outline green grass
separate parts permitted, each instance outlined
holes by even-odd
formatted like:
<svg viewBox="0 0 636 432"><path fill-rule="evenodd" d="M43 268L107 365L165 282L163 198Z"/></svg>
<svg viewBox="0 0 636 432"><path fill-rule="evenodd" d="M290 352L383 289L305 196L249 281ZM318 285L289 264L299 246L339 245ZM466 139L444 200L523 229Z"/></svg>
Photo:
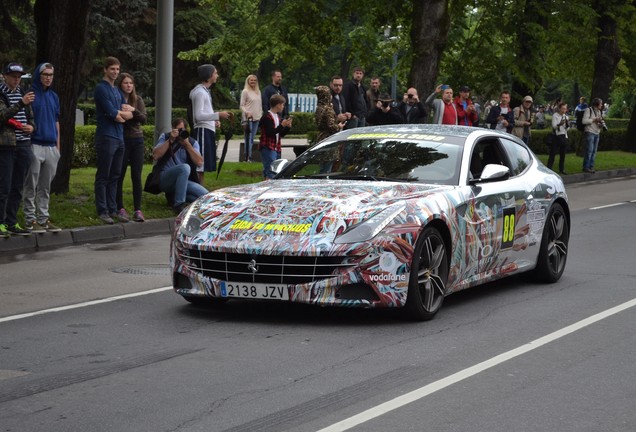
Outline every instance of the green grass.
<svg viewBox="0 0 636 432"><path fill-rule="evenodd" d="M51 219L58 225L64 228L72 228L102 224L96 214L94 196L94 184L95 168L72 169L71 176L70 190L68 194L52 195L50 207ZM206 173L205 180L205 185L208 190L218 189L227 186L259 182L262 178L262 164L256 163L226 162L217 181L215 173ZM636 154L619 151L604 151L597 154L595 169L599 171L622 168L636 167ZM164 194L153 195L143 192L142 210L147 219L165 218L174 216L171 208L167 206ZM582 173L582 157L577 156L573 153L566 154L565 169L569 174ZM128 211L132 214L132 189L129 173L124 181L124 204ZM143 170L142 179L151 171L151 165L146 165ZM544 164L547 160L548 155L538 155ZM558 155L555 161L554 169L558 167Z"/></svg>
<svg viewBox="0 0 636 432"><path fill-rule="evenodd" d="M70 179L69 192L65 194L55 194L51 196L49 212L52 220L55 224L63 228L72 228L104 224L97 217L95 206L94 191L95 168L72 169ZM262 163L253 163L224 162L218 181L215 173L205 173L205 187L209 190L217 189L233 185L252 183L262 180ZM169 218L175 215L167 204L164 194L156 195L149 194L144 192L142 198L142 211L147 219ZM123 185L124 205L131 215L133 210L132 193L132 187L129 170ZM146 176L152 169L152 165L146 164L142 173L142 183Z"/></svg>
<svg viewBox="0 0 636 432"><path fill-rule="evenodd" d="M603 171L623 168L636 167L636 153L632 153L620 151L604 151L597 153L594 169L597 171ZM573 153L567 153L565 159L565 171L569 174L574 174L582 172L583 157L577 155ZM558 153L552 168L558 171L559 158ZM548 155L537 155L542 162L546 164L548 159Z"/></svg>

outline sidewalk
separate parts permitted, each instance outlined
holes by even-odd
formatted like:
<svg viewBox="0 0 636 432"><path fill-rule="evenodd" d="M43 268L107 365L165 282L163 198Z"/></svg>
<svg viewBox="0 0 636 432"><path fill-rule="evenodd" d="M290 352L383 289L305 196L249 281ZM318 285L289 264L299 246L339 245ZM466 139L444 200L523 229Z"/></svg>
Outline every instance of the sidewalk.
<svg viewBox="0 0 636 432"><path fill-rule="evenodd" d="M31 252L41 249L50 249L67 246L157 235L165 235L171 233L174 228L174 218L148 220L142 223L131 222L122 224L106 225L69 229L54 233L33 234L29 236L17 236L4 239L0 237L0 256ZM593 174L583 173L563 176L564 184L582 183L636 175L636 168L627 168L607 171L600 171ZM229 142L226 160L236 162L239 157L239 140L233 140ZM283 158L294 159L293 149L287 147L283 149ZM303 145L307 141L303 139L294 140L290 139L285 143Z"/></svg>

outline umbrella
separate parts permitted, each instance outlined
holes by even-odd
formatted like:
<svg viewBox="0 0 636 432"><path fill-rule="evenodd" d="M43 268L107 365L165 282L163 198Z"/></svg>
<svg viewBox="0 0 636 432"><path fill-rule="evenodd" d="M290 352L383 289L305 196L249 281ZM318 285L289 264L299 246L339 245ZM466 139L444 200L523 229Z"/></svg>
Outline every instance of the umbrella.
<svg viewBox="0 0 636 432"><path fill-rule="evenodd" d="M224 138L225 136L225 141L220 159L218 163L217 170L217 174L216 179L218 180L219 175L223 164L227 153L229 140L232 138L233 134L231 128L227 128L229 129L225 132Z"/></svg>

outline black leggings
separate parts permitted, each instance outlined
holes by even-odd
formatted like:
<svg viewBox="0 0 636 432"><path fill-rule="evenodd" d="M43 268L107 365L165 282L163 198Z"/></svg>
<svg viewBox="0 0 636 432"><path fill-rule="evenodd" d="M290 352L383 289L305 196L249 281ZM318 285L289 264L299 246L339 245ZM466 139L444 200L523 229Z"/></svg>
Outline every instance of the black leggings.
<svg viewBox="0 0 636 432"><path fill-rule="evenodd" d="M564 170L565 157L567 144L567 139L565 135L557 135L555 139L550 147L550 151L549 156L547 163L547 167L551 169L552 168L557 150L559 151L559 172L563 172Z"/></svg>
<svg viewBox="0 0 636 432"><path fill-rule="evenodd" d="M144 162L145 148L143 136L134 138L125 138L125 149L121 172L118 182L116 198L118 209L124 208L122 193L123 182L126 174L127 168L130 164L131 170L131 175L133 195L134 210L141 210L142 190L142 181L141 176Z"/></svg>

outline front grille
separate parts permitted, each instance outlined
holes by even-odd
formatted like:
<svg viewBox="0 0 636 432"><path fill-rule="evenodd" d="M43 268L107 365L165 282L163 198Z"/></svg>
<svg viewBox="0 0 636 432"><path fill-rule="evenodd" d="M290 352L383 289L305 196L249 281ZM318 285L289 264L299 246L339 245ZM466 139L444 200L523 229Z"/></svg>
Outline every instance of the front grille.
<svg viewBox="0 0 636 432"><path fill-rule="evenodd" d="M271 283L282 284L302 284L328 278L338 273L342 268L351 267L356 260L355 256L340 257L322 256L283 256L261 255L215 252L187 249L180 253L181 260L191 270L202 273L207 277L233 282ZM251 269L256 268L256 273Z"/></svg>

